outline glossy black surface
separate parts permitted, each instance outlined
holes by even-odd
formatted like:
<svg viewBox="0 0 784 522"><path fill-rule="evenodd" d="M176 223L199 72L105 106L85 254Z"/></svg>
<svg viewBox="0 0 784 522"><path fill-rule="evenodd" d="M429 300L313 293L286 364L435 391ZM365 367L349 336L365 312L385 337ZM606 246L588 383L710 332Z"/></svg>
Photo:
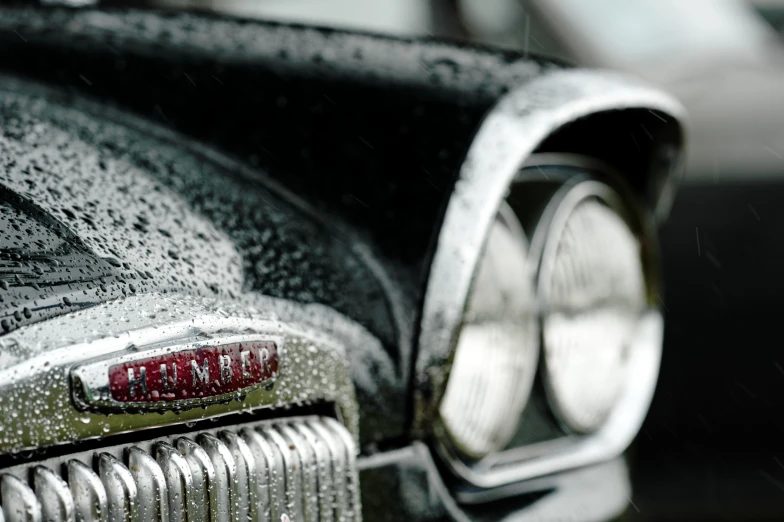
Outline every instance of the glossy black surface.
<svg viewBox="0 0 784 522"><path fill-rule="evenodd" d="M437 42L411 42L315 29L169 13L9 10L0 21L3 63L7 68L122 105L156 121L228 151L267 172L321 208L359 225L386 240L378 246L386 257L406 263L420 262L432 228L480 118L505 90L540 73L544 65L515 55L456 48Z"/></svg>
<svg viewBox="0 0 784 522"><path fill-rule="evenodd" d="M4 334L22 325L121 296L138 280L145 281L149 279L148 275L130 270L115 258L102 259L92 254L79 238L45 212L10 190L0 186L0 327ZM120 284L129 279L131 284Z"/></svg>

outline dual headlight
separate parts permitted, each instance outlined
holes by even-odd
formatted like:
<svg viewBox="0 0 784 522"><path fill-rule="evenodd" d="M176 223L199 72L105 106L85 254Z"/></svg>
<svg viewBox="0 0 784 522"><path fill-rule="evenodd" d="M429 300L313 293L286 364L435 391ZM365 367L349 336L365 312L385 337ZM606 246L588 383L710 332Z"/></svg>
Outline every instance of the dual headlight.
<svg viewBox="0 0 784 522"><path fill-rule="evenodd" d="M544 379L549 400L556 415L571 430L578 433L591 433L601 427L617 402L626 379L629 354L637 327L646 310L646 290L641 241L620 212L621 208L611 203L618 198L605 186L592 181L578 186L567 194L554 223L539 266L538 290L544 309L542 320L542 340Z"/></svg>
<svg viewBox="0 0 784 522"><path fill-rule="evenodd" d="M535 312L534 288L530 276L527 245L522 227L510 207L504 205L493 224L473 282L456 348L450 378L439 410L449 436L459 450L471 457L481 457L506 446L516 429L515 416L519 417L528 399L533 382L539 353L539 329Z"/></svg>
<svg viewBox="0 0 784 522"><path fill-rule="evenodd" d="M503 465L504 451L518 462L573 454L575 465L584 464L579 457L592 440L594 458L604 442L607 453L622 451L636 432L648 405L658 366L660 334L650 335L650 314L658 315L652 302L655 282L651 241L645 217L623 189L622 182L579 163L568 165L539 165L523 170L492 224L475 270L454 349L452 365L439 409L441 442L452 460L468 473ZM525 436L526 431L540 431L549 424L537 441ZM647 393L639 393L640 379L646 382ZM534 441L539 451L524 452ZM618 423L626 423L625 433L618 433Z"/></svg>

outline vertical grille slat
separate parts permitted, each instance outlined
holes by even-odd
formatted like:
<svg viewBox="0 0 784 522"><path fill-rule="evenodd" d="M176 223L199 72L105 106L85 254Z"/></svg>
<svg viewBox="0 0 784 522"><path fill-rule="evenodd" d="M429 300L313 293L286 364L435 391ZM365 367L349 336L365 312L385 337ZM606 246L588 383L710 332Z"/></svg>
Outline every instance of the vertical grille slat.
<svg viewBox="0 0 784 522"><path fill-rule="evenodd" d="M313 423L309 425L319 437L321 441L325 442L329 449L332 474L331 480L334 486L332 492L334 515L334 520L343 520L347 517L350 510L348 497L346 487L347 484L346 479L347 467L346 452L343 447L323 424L319 423Z"/></svg>
<svg viewBox="0 0 784 522"><path fill-rule="evenodd" d="M236 503L238 507L237 520L242 521L258 521L258 493L256 464L250 449L244 440L231 431L224 430L219 435L221 441L226 445L234 459L236 474L237 491L238 495Z"/></svg>
<svg viewBox="0 0 784 522"><path fill-rule="evenodd" d="M67 483L58 475L47 467L41 466L36 466L33 471L33 482L36 495L42 507L43 522L74 522L74 500L70 493Z"/></svg>
<svg viewBox="0 0 784 522"><path fill-rule="evenodd" d="M346 481L346 487L341 491L345 491L347 497L346 502L348 509L345 519L346 521L361 520L361 513L360 508L361 504L360 497L359 483L354 442L346 429L334 419L327 418L323 421L333 436L342 443L346 465L345 477Z"/></svg>
<svg viewBox="0 0 784 522"><path fill-rule="evenodd" d="M162 470L156 461L146 452L136 447L128 449L128 459L129 467L136 483L138 492L139 518L141 522L169 522L168 511L168 493L164 475Z"/></svg>
<svg viewBox="0 0 784 522"><path fill-rule="evenodd" d="M145 443L106 448L99 454L88 452L53 459L29 466L21 465L1 471L0 479L0 522L278 522L282 520L309 522L352 521L361 519L357 485L355 444L348 431L333 418L304 417L251 423L230 429L208 430L174 439L162 438ZM66 480L57 472L62 469Z"/></svg>
<svg viewBox="0 0 784 522"><path fill-rule="evenodd" d="M292 426L309 447L313 457L311 475L315 493L314 502L318 502L319 521L324 522L334 521L334 486L332 478L331 455L329 448L305 423L296 423Z"/></svg>
<svg viewBox="0 0 784 522"><path fill-rule="evenodd" d="M184 456L190 468L193 480L190 491L186 493L188 504L188 512L193 513L195 522L203 522L218 521L217 487L213 487L215 480L215 471L211 461L206 451L193 441L186 438L179 438L177 442L177 448Z"/></svg>
<svg viewBox="0 0 784 522"><path fill-rule="evenodd" d="M237 505L238 497L236 477L236 465L228 448L218 439L214 436L209 434L203 434L198 437L197 441L206 452L214 468L214 482L211 488L217 491L215 500L217 504L218 519L213 522L239 522Z"/></svg>
<svg viewBox="0 0 784 522"><path fill-rule="evenodd" d="M104 486L108 502L108 522L139 522L138 509L138 492L134 478L129 469L109 453L104 453L99 456L98 466L100 479Z"/></svg>
<svg viewBox="0 0 784 522"><path fill-rule="evenodd" d="M283 512L287 513L291 521L296 522L304 522L302 503L302 494L301 479L300 475L301 465L298 454L292 450L291 446L280 434L276 429L268 427L263 427L260 431L262 435L270 441L273 446L281 456L283 463L283 472L285 487L285 504L282 508Z"/></svg>
<svg viewBox="0 0 784 522"><path fill-rule="evenodd" d="M170 522L189 522L193 520L195 515L188 512L188 508L192 502L191 493L193 486L193 477L187 461L180 452L169 444L164 442L158 442L153 449L158 463L162 470L168 493L168 513Z"/></svg>
<svg viewBox="0 0 784 522"><path fill-rule="evenodd" d="M284 467L282 457L262 435L256 431L247 428L242 430L241 435L248 445L255 459L258 476L257 483L259 487L258 495L259 507L259 522L279 521L281 514L285 513L285 487L283 475Z"/></svg>
<svg viewBox="0 0 784 522"><path fill-rule="evenodd" d="M318 522L318 492L316 470L312 467L315 462L315 458L309 446L295 430L289 425L282 425L277 427L280 433L286 441L291 449L293 454L296 454L299 462L298 472L301 490L302 519L306 522Z"/></svg>
<svg viewBox="0 0 784 522"><path fill-rule="evenodd" d="M3 500L3 512L5 519L9 522L42 522L42 508L35 494L31 488L16 476L5 474L0 477L0 494Z"/></svg>
<svg viewBox="0 0 784 522"><path fill-rule="evenodd" d="M83 463L77 460L70 460L67 464L67 474L70 492L74 501L74 511L76 522L108 522L108 500L105 488L97 474Z"/></svg>

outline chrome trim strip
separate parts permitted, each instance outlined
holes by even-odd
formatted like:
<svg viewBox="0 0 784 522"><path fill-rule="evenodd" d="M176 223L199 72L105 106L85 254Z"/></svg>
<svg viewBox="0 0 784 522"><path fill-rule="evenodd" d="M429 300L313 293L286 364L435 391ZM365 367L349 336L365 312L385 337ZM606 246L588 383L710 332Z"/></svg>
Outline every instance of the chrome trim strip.
<svg viewBox="0 0 784 522"><path fill-rule="evenodd" d="M0 402L0 418L7 419L5 435L0 443L0 454L106 436L150 427L184 423L212 417L264 408L280 408L316 402L334 403L353 437L358 437L358 413L346 346L380 347L380 342L363 328L328 308L316 305L303 305L276 299L248 296L246 303L231 303L210 299L171 295L146 294L101 304L89 309L21 328L2 339L7 348L0 355L0 396L7 399ZM72 368L105 357L141 358L167 347L174 348L201 341L256 340L261 339L277 340L287 353L279 361L278 376L268 384L234 396L228 401L180 411L166 410L155 416L132 410L108 413L76 408L70 394ZM127 316L128 322L115 320Z"/></svg>
<svg viewBox="0 0 784 522"><path fill-rule="evenodd" d="M523 507L510 518L518 522L540 522L544 520L574 520L579 512L578 520L605 521L623 519L623 514L629 507L629 500L632 496L632 489L626 462L622 456L611 460L587 467L578 468L554 475L541 477L528 481L516 483L490 490L466 490L456 492L455 499L461 504L475 506L533 492L549 491L549 493L534 503Z"/></svg>
<svg viewBox="0 0 784 522"><path fill-rule="evenodd" d="M42 507L42 513L44 522L75 522L74 507L74 501L68 488L68 484L58 475L46 467L40 466L36 466L33 471L33 483L36 494Z"/></svg>

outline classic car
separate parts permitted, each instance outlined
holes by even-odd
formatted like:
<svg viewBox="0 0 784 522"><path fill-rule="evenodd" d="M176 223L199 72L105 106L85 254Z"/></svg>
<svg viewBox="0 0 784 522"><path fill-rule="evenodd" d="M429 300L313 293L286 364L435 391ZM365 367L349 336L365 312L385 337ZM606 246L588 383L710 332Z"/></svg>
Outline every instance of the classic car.
<svg viewBox="0 0 784 522"><path fill-rule="evenodd" d="M680 168L684 138L681 107L671 96L623 74L582 70L515 52L180 11L49 6L14 1L0 8L0 426L0 502L5 521L182 521L612 519L629 507L629 471L624 452L639 430L654 392L661 353L660 275L655 226L668 214Z"/></svg>

